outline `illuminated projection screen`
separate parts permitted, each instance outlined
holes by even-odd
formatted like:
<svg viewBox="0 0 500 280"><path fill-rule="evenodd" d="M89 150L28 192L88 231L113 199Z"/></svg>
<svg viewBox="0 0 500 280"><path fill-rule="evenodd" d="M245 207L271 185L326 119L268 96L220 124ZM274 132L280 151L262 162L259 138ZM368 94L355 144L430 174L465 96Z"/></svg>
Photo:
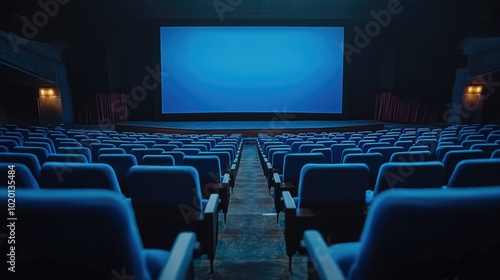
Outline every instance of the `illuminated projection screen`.
<svg viewBox="0 0 500 280"><path fill-rule="evenodd" d="M343 56L344 27L278 27L274 26L258 27L205 27L191 27L160 27L162 85L162 114L202 113L271 113L275 112L341 114L342 110Z"/></svg>

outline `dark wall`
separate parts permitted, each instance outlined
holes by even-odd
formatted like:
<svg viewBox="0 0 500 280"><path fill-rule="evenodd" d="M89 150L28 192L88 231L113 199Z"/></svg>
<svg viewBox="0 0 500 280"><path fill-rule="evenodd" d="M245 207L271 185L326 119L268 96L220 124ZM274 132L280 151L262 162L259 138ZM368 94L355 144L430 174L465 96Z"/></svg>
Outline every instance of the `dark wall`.
<svg viewBox="0 0 500 280"><path fill-rule="evenodd" d="M110 82L110 91L117 92L122 92L128 95L128 118L131 120L154 120L155 109L154 106L155 95L159 89L159 84L154 88L146 86L149 89L144 88L144 78L149 75L151 71L156 69L159 64L159 55L156 60L154 52L159 51L159 41L156 45L155 41L159 40L159 29L155 33L153 28L154 22L146 20L133 20L131 21L116 21L110 28L110 33L108 49L108 66ZM153 82L148 80L148 83Z"/></svg>
<svg viewBox="0 0 500 280"><path fill-rule="evenodd" d="M25 86L6 84L0 84L2 91L0 94L0 123L10 123L27 126L28 125L39 125L38 106L37 102L38 92L38 88L31 86Z"/></svg>

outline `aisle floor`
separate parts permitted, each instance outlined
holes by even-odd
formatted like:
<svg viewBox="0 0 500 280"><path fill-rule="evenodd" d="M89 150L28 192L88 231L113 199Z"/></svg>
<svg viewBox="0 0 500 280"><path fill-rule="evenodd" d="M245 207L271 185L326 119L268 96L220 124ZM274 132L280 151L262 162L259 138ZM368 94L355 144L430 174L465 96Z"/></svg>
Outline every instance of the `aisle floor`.
<svg viewBox="0 0 500 280"><path fill-rule="evenodd" d="M276 215L272 198L269 193L265 178L262 171L255 143L243 145L242 156L233 194L231 195L226 225L223 224L222 214L220 214L219 231L219 241L216 255L214 275L209 275L209 262L205 257L195 260L195 269L196 279L226 279L251 280L260 279L264 280L289 279L307 279L307 257L296 254L293 258L293 273L288 272L288 258L286 254L283 234L284 214L280 214L280 222L276 224Z"/></svg>

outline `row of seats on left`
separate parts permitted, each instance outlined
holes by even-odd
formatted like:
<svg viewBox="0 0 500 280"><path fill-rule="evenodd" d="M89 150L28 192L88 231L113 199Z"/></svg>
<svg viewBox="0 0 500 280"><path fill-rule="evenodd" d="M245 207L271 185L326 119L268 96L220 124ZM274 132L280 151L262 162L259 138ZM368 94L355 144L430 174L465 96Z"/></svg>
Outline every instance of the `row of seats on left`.
<svg viewBox="0 0 500 280"><path fill-rule="evenodd" d="M177 234L169 250L149 249L143 245L131 208L123 199L109 191L96 189L78 190L44 190L16 189L0 190L0 205L4 211L10 215L7 221L8 238L7 253L7 267L2 273L2 279L146 279L195 279L193 260L194 255L199 249L195 233L187 231ZM21 168L16 172L22 172Z"/></svg>
<svg viewBox="0 0 500 280"><path fill-rule="evenodd" d="M5 196L1 203L8 207L8 196L15 196L15 216L20 218L16 232L18 248L17 265L29 269L26 279L36 279L42 277L42 272L79 279L114 279L125 273L139 279L193 279L192 258L206 255L210 261L210 272L213 274L219 223L218 212L227 213L231 185L234 186L235 170L221 170L221 165L235 169L240 155L242 141L236 137L218 136L221 141L238 139L233 159L228 152L213 152L219 156L201 155L185 155L181 152L175 152L183 158L175 158L172 164L143 165L133 164L118 176L116 166L138 156L132 153L121 153L99 154L97 163L75 160L78 156L87 157L83 155L71 153L67 154L53 153L50 135L42 132L30 132L26 135L13 135L21 132L16 129L8 131L1 130L0 141L16 143L0 152L0 174L5 174L0 181L0 188L17 187L15 192L1 191ZM47 150L49 155L44 161L40 162L37 150ZM225 166L220 155L225 153L229 162ZM15 173L12 181L8 178L9 173ZM207 159L217 164L207 166ZM158 155L162 157L174 157L169 155ZM84 134L78 133L72 139ZM99 245L87 245L92 242ZM89 273L80 273L83 269Z"/></svg>

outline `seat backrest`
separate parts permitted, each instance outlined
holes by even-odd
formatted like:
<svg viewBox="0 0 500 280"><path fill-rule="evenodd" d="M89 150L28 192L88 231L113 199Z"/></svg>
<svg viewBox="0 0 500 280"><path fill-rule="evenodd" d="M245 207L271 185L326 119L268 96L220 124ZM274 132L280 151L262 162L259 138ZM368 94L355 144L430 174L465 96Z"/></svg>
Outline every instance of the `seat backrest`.
<svg viewBox="0 0 500 280"><path fill-rule="evenodd" d="M189 166L194 167L197 171L200 182L200 186L203 188L205 197L210 196L206 192L208 186L212 184L216 184L221 183L221 175L222 175L219 158L216 156L185 156L183 164L185 166Z"/></svg>
<svg viewBox="0 0 500 280"><path fill-rule="evenodd" d="M434 154L438 146L438 141L434 138L430 139L422 139L418 138L415 144L417 146L427 146L429 151Z"/></svg>
<svg viewBox="0 0 500 280"><path fill-rule="evenodd" d="M175 160L173 156L169 155L145 155L143 158L141 165L146 165L165 166L174 166L175 164Z"/></svg>
<svg viewBox="0 0 500 280"><path fill-rule="evenodd" d="M428 151L415 151L411 152L410 151L406 152L399 152L393 153L391 157L390 162L419 162L428 161L432 161L436 158Z"/></svg>
<svg viewBox="0 0 500 280"><path fill-rule="evenodd" d="M130 154L104 154L100 155L98 159L99 163L108 164L113 169L119 183L121 191L125 196L129 197L130 193L129 188L127 184L127 174L130 168L137 165L137 161L135 156Z"/></svg>
<svg viewBox="0 0 500 280"><path fill-rule="evenodd" d="M6 163L0 162L0 171L3 175L0 181L0 187L10 187L9 189L23 188L34 189L39 189L38 183L27 166L23 164L19 163Z"/></svg>
<svg viewBox="0 0 500 280"><path fill-rule="evenodd" d="M131 150L130 154L134 155L136 157L137 161L138 164L141 165L143 161L143 157L147 155L161 155L164 151L163 149L155 148L136 148Z"/></svg>
<svg viewBox="0 0 500 280"><path fill-rule="evenodd" d="M133 149L139 148L143 148L143 149L147 148L147 146L143 144L123 144L118 147L121 148L125 150L127 154L130 154Z"/></svg>
<svg viewBox="0 0 500 280"><path fill-rule="evenodd" d="M286 151L291 152L291 148L288 146L284 145L280 146L282 145L278 146L271 146L271 147L268 151L266 155L268 161L271 162L273 157L274 153L280 151Z"/></svg>
<svg viewBox="0 0 500 280"><path fill-rule="evenodd" d="M135 166L130 169L127 176L133 207L156 207L177 210L178 214L182 214L178 210L180 205L200 211L202 203L202 196L197 169L191 166Z"/></svg>
<svg viewBox="0 0 500 280"><path fill-rule="evenodd" d="M500 149L500 145L495 143L485 143L481 144L478 144L472 145L470 149L473 150L482 150L484 153L485 157L489 158L494 151L498 149Z"/></svg>
<svg viewBox="0 0 500 280"><path fill-rule="evenodd" d="M89 149L90 147L92 158L92 162L98 162L99 150L103 148L116 148L116 146L112 144L108 143L91 143Z"/></svg>
<svg viewBox="0 0 500 280"><path fill-rule="evenodd" d="M45 162L64 162L83 163L88 163L87 157L81 154L50 154Z"/></svg>
<svg viewBox="0 0 500 280"><path fill-rule="evenodd" d="M319 153L289 153L284 156L283 171L283 181L287 183L298 184L300 178L300 174L303 166L308 163L323 163L323 154Z"/></svg>
<svg viewBox="0 0 500 280"><path fill-rule="evenodd" d="M154 147L152 148L160 148L164 150L165 151L172 151L176 148L178 147L176 145L168 144L156 144L152 146Z"/></svg>
<svg viewBox="0 0 500 280"><path fill-rule="evenodd" d="M7 132L3 135L0 135L0 139L3 140L10 140L15 141L18 146L22 146L24 141L23 140L21 137L14 135L8 135L12 132Z"/></svg>
<svg viewBox="0 0 500 280"><path fill-rule="evenodd" d="M98 152L98 157L103 154L126 154L126 151L124 149L120 148L100 148ZM95 161L98 162L98 161L99 160Z"/></svg>
<svg viewBox="0 0 500 280"><path fill-rule="evenodd" d="M464 160L471 159L477 159L486 158L484 152L480 150L454 150L446 153L443 159L443 164L445 167L445 172L444 185L446 185L448 181L455 169L458 163Z"/></svg>
<svg viewBox="0 0 500 280"><path fill-rule="evenodd" d="M48 153L52 153L51 150L51 148L49 144L44 142L38 142L30 141L26 141L23 146L26 147L39 147L44 148L46 149Z"/></svg>
<svg viewBox="0 0 500 280"><path fill-rule="evenodd" d="M299 150L300 153L308 153L312 151L313 149L324 148L324 145L320 144L302 144L304 145L300 145Z"/></svg>
<svg viewBox="0 0 500 280"><path fill-rule="evenodd" d="M290 147L292 151L292 153L298 153L300 149L301 146L305 144L314 144L314 142L310 141L296 141L298 142L294 142Z"/></svg>
<svg viewBox="0 0 500 280"><path fill-rule="evenodd" d="M203 219L202 195L197 172L195 168L188 166L136 166L131 168L128 177L128 184L131 192L131 201L144 246L148 248L160 248L169 249L178 233L181 231L190 231L201 232L202 223L198 222ZM198 236L199 240L204 240L203 236Z"/></svg>
<svg viewBox="0 0 500 280"><path fill-rule="evenodd" d="M0 145L0 153L5 153L9 152L9 149L6 147L2 145Z"/></svg>
<svg viewBox="0 0 500 280"><path fill-rule="evenodd" d="M382 142L379 142L375 143L367 143L363 145L362 149L363 153L367 153L371 148L380 147L388 147L392 146L388 143Z"/></svg>
<svg viewBox="0 0 500 280"><path fill-rule="evenodd" d="M389 162L391 157L393 153L399 152L403 152L406 150L402 147L398 147L378 147L370 148L368 151L368 153L379 153L382 155L384 163Z"/></svg>
<svg viewBox="0 0 500 280"><path fill-rule="evenodd" d="M30 269L17 269L15 275L21 279L36 279L41 277L47 279L60 279L67 278L70 274L72 279L113 279L113 270L120 276L122 271L134 276L138 279L151 279L138 230L130 207L118 195L102 190L41 190L34 192L30 190L16 190L16 216L23 217L22 221L16 222L16 250L15 264L19 267L30 267ZM2 208L7 209L7 192L0 192Z"/></svg>
<svg viewBox="0 0 500 280"><path fill-rule="evenodd" d="M448 188L486 186L500 186L500 177L498 173L500 169L500 159L467 159L469 160L464 160L458 163L448 182Z"/></svg>
<svg viewBox="0 0 500 280"><path fill-rule="evenodd" d="M432 153L429 149L430 148L426 145L414 145L407 151L411 152L418 151L428 151Z"/></svg>
<svg viewBox="0 0 500 280"><path fill-rule="evenodd" d="M230 160L230 156L229 152L201 152L197 155L202 156L217 156L219 159L223 173L231 169L232 162Z"/></svg>
<svg viewBox="0 0 500 280"><path fill-rule="evenodd" d="M459 145L448 145L444 146L438 146L438 147L436 151L436 156L438 161L443 161L443 160L445 156L449 151L460 150L464 150L463 146Z"/></svg>
<svg viewBox="0 0 500 280"><path fill-rule="evenodd" d="M360 246L347 279L490 279L491 275L496 275L500 261L500 240L499 236L500 228L498 221L500 214L500 188L490 188L479 191L467 189L455 190L392 190L380 195L371 207L360 239Z"/></svg>
<svg viewBox="0 0 500 280"><path fill-rule="evenodd" d="M344 159L343 163L347 163L351 164L358 163L367 165L369 169L369 185L371 189L374 186L378 176L379 170L383 163L383 158L382 154L378 153L363 153L361 154L353 154L347 155Z"/></svg>
<svg viewBox="0 0 500 280"><path fill-rule="evenodd" d="M441 162L433 161L427 162L391 162L383 164L380 169L374 191L374 196L386 190L394 188L441 188L445 172L444 166Z"/></svg>
<svg viewBox="0 0 500 280"><path fill-rule="evenodd" d="M88 164L89 163L92 163L92 157L90 149L86 147L59 147L57 151L57 153L64 154L80 154L84 155L87 159Z"/></svg>
<svg viewBox="0 0 500 280"><path fill-rule="evenodd" d="M10 139L6 139L0 138L0 145L1 145L5 147L10 151L12 151L14 147L19 146L21 146L14 140Z"/></svg>
<svg viewBox="0 0 500 280"><path fill-rule="evenodd" d="M461 145L466 149L471 149L472 146L476 144L486 143L486 141L484 140L464 140L466 141L462 141Z"/></svg>
<svg viewBox="0 0 500 280"><path fill-rule="evenodd" d="M55 153L56 151L55 146L52 140L52 139L45 137L30 137L29 136L28 141L35 142L44 142L49 144L51 149L49 152L51 153Z"/></svg>
<svg viewBox="0 0 500 280"><path fill-rule="evenodd" d="M264 152L264 154L268 159L272 158L272 152L276 150L285 149L291 149L290 146L286 145L282 144L284 145L275 145L267 146Z"/></svg>
<svg viewBox="0 0 500 280"><path fill-rule="evenodd" d="M49 157L49 153L45 148L37 147L32 147L18 146L14 148L12 152L17 153L28 153L32 154L36 156L40 164L43 165L47 159L48 155Z"/></svg>
<svg viewBox="0 0 500 280"><path fill-rule="evenodd" d="M500 134L492 134L487 137L487 142L490 143L494 143L499 140L500 140Z"/></svg>
<svg viewBox="0 0 500 280"><path fill-rule="evenodd" d="M174 161L176 166L184 164L183 163L185 155L184 152L178 151L165 151L167 152L163 152L162 155L170 155L174 157Z"/></svg>
<svg viewBox="0 0 500 280"><path fill-rule="evenodd" d="M183 152L187 157L188 155L191 156L198 155L200 151L200 149L196 148L177 148L172 151L178 151Z"/></svg>
<svg viewBox="0 0 500 280"><path fill-rule="evenodd" d="M407 151L409 150L412 145L413 147L414 142L410 140L398 140L400 141L396 141L394 145L396 147L401 147Z"/></svg>
<svg viewBox="0 0 500 280"><path fill-rule="evenodd" d="M365 192L368 185L369 177L369 172L368 167L364 164L351 164L347 165L339 164L307 164L302 168L298 188L298 203L297 208L316 208L336 206L364 206L365 202Z"/></svg>
<svg viewBox="0 0 500 280"><path fill-rule="evenodd" d="M330 147L332 151L332 163L341 163L343 159L342 157L343 155L343 151L346 149L353 148L357 148L356 145L357 144L334 144Z"/></svg>
<svg viewBox="0 0 500 280"><path fill-rule="evenodd" d="M190 148L199 149L201 153L202 152L207 152L208 150L207 146L204 144L195 144L194 142L190 144L187 144L183 145L183 148Z"/></svg>
<svg viewBox="0 0 500 280"><path fill-rule="evenodd" d="M500 158L500 149L497 150L496 150L492 153L491 157L492 159L499 158Z"/></svg>
<svg viewBox="0 0 500 280"><path fill-rule="evenodd" d="M324 157L323 158L323 162L326 163L331 163L332 152L330 148L317 148L310 151L313 153L322 153Z"/></svg>
<svg viewBox="0 0 500 280"><path fill-rule="evenodd" d="M37 181L40 177L40 173L41 167L37 157L35 155L28 153L12 153L8 152L10 153L0 153L0 162L2 163L13 164L24 164L30 171L33 176Z"/></svg>
<svg viewBox="0 0 500 280"><path fill-rule="evenodd" d="M79 189L85 188L104 189L113 191L117 193L121 193L118 181L114 171L109 165L100 163L87 164L71 163L47 162L41 168L39 184L41 188L48 189L68 189L72 188Z"/></svg>
<svg viewBox="0 0 500 280"><path fill-rule="evenodd" d="M233 162L236 158L236 154L233 149L228 147L226 148L217 148L217 146L216 145L214 149L213 147L210 151L211 152L227 152L229 153L231 158L231 162Z"/></svg>
<svg viewBox="0 0 500 280"><path fill-rule="evenodd" d="M281 151L277 151L273 153L273 156L271 160L271 164L273 168L273 169L280 170L278 173L282 173L283 166L284 162L284 159L285 155L291 153L291 150L283 150Z"/></svg>

